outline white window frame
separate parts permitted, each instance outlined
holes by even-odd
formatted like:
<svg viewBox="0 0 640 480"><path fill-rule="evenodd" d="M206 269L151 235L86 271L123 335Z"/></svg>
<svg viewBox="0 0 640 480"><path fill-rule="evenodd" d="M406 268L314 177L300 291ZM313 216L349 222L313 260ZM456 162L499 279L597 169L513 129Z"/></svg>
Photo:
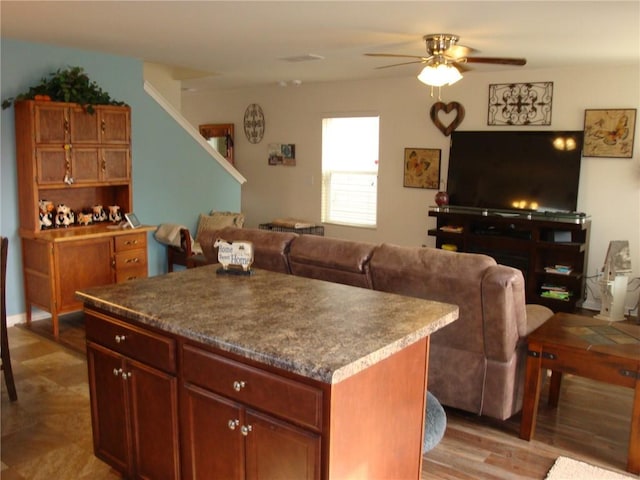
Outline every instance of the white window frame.
<svg viewBox="0 0 640 480"><path fill-rule="evenodd" d="M360 114L345 116L327 116L323 118L322 151L322 222L364 228L377 228L379 131L379 114ZM339 120L360 119L375 119L375 125L369 124L369 130L359 134L351 130L334 131L335 135L331 135L330 124L333 119ZM339 122L349 129L347 122ZM375 135L370 129L375 126Z"/></svg>

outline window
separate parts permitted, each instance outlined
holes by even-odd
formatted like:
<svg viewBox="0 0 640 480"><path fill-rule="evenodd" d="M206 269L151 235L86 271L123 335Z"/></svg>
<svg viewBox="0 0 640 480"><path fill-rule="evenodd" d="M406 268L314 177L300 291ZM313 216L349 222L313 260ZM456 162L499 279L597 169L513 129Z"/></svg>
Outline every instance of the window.
<svg viewBox="0 0 640 480"><path fill-rule="evenodd" d="M364 227L375 227L377 220L377 185L379 138L379 117L375 116L360 117L328 118L323 119L322 157L322 222Z"/></svg>

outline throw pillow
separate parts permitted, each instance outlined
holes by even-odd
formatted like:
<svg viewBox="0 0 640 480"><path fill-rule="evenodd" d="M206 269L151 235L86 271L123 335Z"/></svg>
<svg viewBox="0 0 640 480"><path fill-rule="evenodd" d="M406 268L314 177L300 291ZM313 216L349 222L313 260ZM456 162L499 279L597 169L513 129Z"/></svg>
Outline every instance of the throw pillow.
<svg viewBox="0 0 640 480"><path fill-rule="evenodd" d="M200 233L206 230L216 230L231 226L241 228L244 222L244 215L240 213L222 212L212 212L211 215L200 214L196 236L195 240L199 243L200 241ZM241 221L237 218L241 216Z"/></svg>
<svg viewBox="0 0 640 480"><path fill-rule="evenodd" d="M233 217L233 226L239 228L243 228L245 217L243 213L231 212L225 211L227 212L223 212L212 210L211 209L210 216L226 216Z"/></svg>

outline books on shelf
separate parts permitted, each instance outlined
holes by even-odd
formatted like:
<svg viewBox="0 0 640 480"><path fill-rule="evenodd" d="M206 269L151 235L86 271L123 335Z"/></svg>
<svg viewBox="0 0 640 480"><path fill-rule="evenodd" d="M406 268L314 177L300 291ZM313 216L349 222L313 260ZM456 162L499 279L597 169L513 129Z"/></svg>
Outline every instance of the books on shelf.
<svg viewBox="0 0 640 480"><path fill-rule="evenodd" d="M559 300L568 301L571 296L571 292L564 286L546 283L541 286L541 297L554 299Z"/></svg>
<svg viewBox="0 0 640 480"><path fill-rule="evenodd" d="M541 297L548 298L565 301L569 301L571 296L571 292L564 292L548 290L546 290L541 293Z"/></svg>
<svg viewBox="0 0 640 480"><path fill-rule="evenodd" d="M440 227L440 230L444 232L457 233L462 233L463 231L463 227L461 226L445 225Z"/></svg>
<svg viewBox="0 0 640 480"><path fill-rule="evenodd" d="M572 266L566 265L559 265L557 264L553 266L548 266L544 268L545 272L548 273L563 274L567 275L571 273L573 269Z"/></svg>

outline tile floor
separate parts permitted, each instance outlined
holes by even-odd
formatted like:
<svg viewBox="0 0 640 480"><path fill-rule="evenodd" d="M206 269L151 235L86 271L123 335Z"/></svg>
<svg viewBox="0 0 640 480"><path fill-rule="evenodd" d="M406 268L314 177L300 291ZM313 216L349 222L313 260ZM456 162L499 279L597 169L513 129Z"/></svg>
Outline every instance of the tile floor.
<svg viewBox="0 0 640 480"><path fill-rule="evenodd" d="M0 412L1 422L0 458L1 464L0 477L4 480L52 480L56 479L101 480L111 480L122 478L93 455L86 360L84 355L20 327L10 327L8 331L14 375L18 392L18 401L13 403L9 401L3 376L2 379Z"/></svg>

